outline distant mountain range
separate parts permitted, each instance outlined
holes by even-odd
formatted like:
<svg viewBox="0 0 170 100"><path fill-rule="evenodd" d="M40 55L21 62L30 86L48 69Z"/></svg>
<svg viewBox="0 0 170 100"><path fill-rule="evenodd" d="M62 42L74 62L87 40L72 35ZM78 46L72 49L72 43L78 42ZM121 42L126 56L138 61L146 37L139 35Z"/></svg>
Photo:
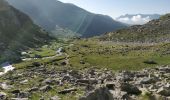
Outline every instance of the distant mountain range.
<svg viewBox="0 0 170 100"><path fill-rule="evenodd" d="M13 57L16 61L17 57L16 56L19 51L23 51L22 50L38 46L47 42L50 38L47 34L48 33L43 32L37 25L33 24L32 20L26 15L14 8L9 5L8 4L6 1L2 0L0 0L0 49L0 61L8 59L9 60L13 59Z"/></svg>
<svg viewBox="0 0 170 100"><path fill-rule="evenodd" d="M138 25L144 24L154 19L158 19L161 15L157 14L125 14L127 15L123 15L115 19L118 21L132 25L137 25L140 24Z"/></svg>
<svg viewBox="0 0 170 100"><path fill-rule="evenodd" d="M165 14L167 15L162 16L158 19L153 20L143 25L135 25L128 28L118 30L118 31L111 32L106 34L106 35L100 37L101 40L111 41L120 42L129 42L148 43L166 42L170 42L170 14Z"/></svg>
<svg viewBox="0 0 170 100"><path fill-rule="evenodd" d="M74 32L71 33L78 33L84 37L89 37L102 34L106 32L110 32L124 27L127 27L127 25L120 22L114 20L110 17L109 16L91 13L87 11L72 4L67 3L63 3L59 1L55 0L7 0L11 5L30 16L36 24L37 24L48 31L52 31L55 32L56 26L58 26L64 29L66 28Z"/></svg>

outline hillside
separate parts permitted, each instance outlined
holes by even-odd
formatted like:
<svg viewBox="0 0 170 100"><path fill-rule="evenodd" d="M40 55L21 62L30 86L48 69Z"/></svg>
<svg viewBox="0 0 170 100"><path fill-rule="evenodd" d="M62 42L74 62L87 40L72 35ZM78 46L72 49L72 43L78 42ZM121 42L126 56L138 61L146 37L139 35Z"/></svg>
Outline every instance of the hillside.
<svg viewBox="0 0 170 100"><path fill-rule="evenodd" d="M17 53L18 52L31 47L35 47L41 44L44 44L49 38L49 37L45 32L41 31L41 29L32 22L30 18L26 15L22 13L16 9L10 6L9 6L7 2L3 0L0 0L0 48L1 46L0 55L0 60L8 59L12 59L16 57ZM11 56L12 55L14 56Z"/></svg>
<svg viewBox="0 0 170 100"><path fill-rule="evenodd" d="M170 40L170 14L169 14L162 16L158 19L153 20L144 25L137 25L129 27L130 28L120 29L120 30L108 33L103 36L100 37L101 40L113 41L118 42L143 42L141 43L146 42L150 43L157 42L169 42Z"/></svg>
<svg viewBox="0 0 170 100"><path fill-rule="evenodd" d="M87 11L72 4L64 3L61 2L57 0L42 0L7 0L9 3L23 12L27 14L33 19L35 23L39 25L45 29L51 32L52 30L54 33L56 26L58 26L64 29L66 28L76 33L80 33L83 37L88 37L102 34L106 32L110 32L127 26L125 24L115 21L110 17L108 16L97 14L91 13Z"/></svg>

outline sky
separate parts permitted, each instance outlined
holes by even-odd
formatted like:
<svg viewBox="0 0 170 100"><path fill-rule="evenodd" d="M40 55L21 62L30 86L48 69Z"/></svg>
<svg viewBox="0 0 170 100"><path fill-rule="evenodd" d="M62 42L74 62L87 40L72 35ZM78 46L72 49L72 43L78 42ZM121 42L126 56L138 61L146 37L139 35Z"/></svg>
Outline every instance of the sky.
<svg viewBox="0 0 170 100"><path fill-rule="evenodd" d="M59 0L59 1L67 3L72 3L82 8L94 13L108 15L112 17L113 18L119 17L120 15L131 14L140 14L138 13L145 14L164 14L170 12L170 0Z"/></svg>

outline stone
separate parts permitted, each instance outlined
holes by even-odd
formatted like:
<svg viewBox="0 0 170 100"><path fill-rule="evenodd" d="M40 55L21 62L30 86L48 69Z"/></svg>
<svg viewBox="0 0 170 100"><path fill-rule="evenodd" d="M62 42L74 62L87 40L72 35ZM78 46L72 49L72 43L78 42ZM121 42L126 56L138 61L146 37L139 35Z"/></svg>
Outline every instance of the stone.
<svg viewBox="0 0 170 100"><path fill-rule="evenodd" d="M12 98L9 100L30 100L27 98Z"/></svg>
<svg viewBox="0 0 170 100"><path fill-rule="evenodd" d="M164 96L170 96L170 89L169 89L162 87L158 89L157 93Z"/></svg>
<svg viewBox="0 0 170 100"><path fill-rule="evenodd" d="M62 65L64 66L68 64L64 61L65 62L61 62L61 66Z"/></svg>
<svg viewBox="0 0 170 100"><path fill-rule="evenodd" d="M129 94L133 94L138 95L142 93L136 86L126 83L122 83L120 84L121 86L120 87L121 91L124 91L128 93Z"/></svg>
<svg viewBox="0 0 170 100"><path fill-rule="evenodd" d="M57 96L54 96L49 99L51 100L59 100L62 99Z"/></svg>
<svg viewBox="0 0 170 100"><path fill-rule="evenodd" d="M85 62L84 61L80 61L80 64L85 64Z"/></svg>
<svg viewBox="0 0 170 100"><path fill-rule="evenodd" d="M128 96L127 92L122 91L118 90L109 90L113 95L114 100L129 100L129 96Z"/></svg>
<svg viewBox="0 0 170 100"><path fill-rule="evenodd" d="M68 89L65 89L61 91L57 92L60 94L65 94L70 93L74 91L78 91L76 90L78 89L72 88Z"/></svg>
<svg viewBox="0 0 170 100"><path fill-rule="evenodd" d="M6 100L7 98L7 94L4 92L0 92L0 100Z"/></svg>
<svg viewBox="0 0 170 100"><path fill-rule="evenodd" d="M156 79L147 77L145 78L144 78L139 82L142 84L151 84L156 82Z"/></svg>
<svg viewBox="0 0 170 100"><path fill-rule="evenodd" d="M45 79L42 83L50 85L54 85L56 82L56 81L49 78Z"/></svg>
<svg viewBox="0 0 170 100"><path fill-rule="evenodd" d="M41 63L37 62L33 62L32 65L37 67L41 66Z"/></svg>
<svg viewBox="0 0 170 100"><path fill-rule="evenodd" d="M109 83L106 83L106 87L110 90L114 90L115 86L115 84L111 82L107 82Z"/></svg>
<svg viewBox="0 0 170 100"><path fill-rule="evenodd" d="M27 91L29 92L33 92L38 91L39 88L37 87L32 87L32 88Z"/></svg>
<svg viewBox="0 0 170 100"><path fill-rule="evenodd" d="M11 91L11 93L16 94L20 93L20 90L15 90Z"/></svg>
<svg viewBox="0 0 170 100"><path fill-rule="evenodd" d="M86 95L78 99L81 100L114 100L113 95L114 94L111 94L109 90L107 89L109 88L104 87L100 87L96 89L95 90L90 92Z"/></svg>
<svg viewBox="0 0 170 100"><path fill-rule="evenodd" d="M52 89L52 87L48 85L46 85L42 87L38 90L45 92L46 92Z"/></svg>
<svg viewBox="0 0 170 100"><path fill-rule="evenodd" d="M81 83L90 84L97 84L99 82L97 80L93 79L79 79L75 82L77 83Z"/></svg>
<svg viewBox="0 0 170 100"><path fill-rule="evenodd" d="M160 66L159 71L166 73L170 73L170 67L161 67Z"/></svg>

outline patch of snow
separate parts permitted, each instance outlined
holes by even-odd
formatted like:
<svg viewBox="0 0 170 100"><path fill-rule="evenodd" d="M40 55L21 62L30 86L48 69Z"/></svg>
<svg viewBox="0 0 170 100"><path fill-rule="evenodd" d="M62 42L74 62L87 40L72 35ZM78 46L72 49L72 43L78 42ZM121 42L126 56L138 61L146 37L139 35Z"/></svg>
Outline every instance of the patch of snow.
<svg viewBox="0 0 170 100"><path fill-rule="evenodd" d="M6 62L1 65L4 70L3 72L0 72L0 75L2 75L8 72L9 71L11 71L15 69L9 62Z"/></svg>

